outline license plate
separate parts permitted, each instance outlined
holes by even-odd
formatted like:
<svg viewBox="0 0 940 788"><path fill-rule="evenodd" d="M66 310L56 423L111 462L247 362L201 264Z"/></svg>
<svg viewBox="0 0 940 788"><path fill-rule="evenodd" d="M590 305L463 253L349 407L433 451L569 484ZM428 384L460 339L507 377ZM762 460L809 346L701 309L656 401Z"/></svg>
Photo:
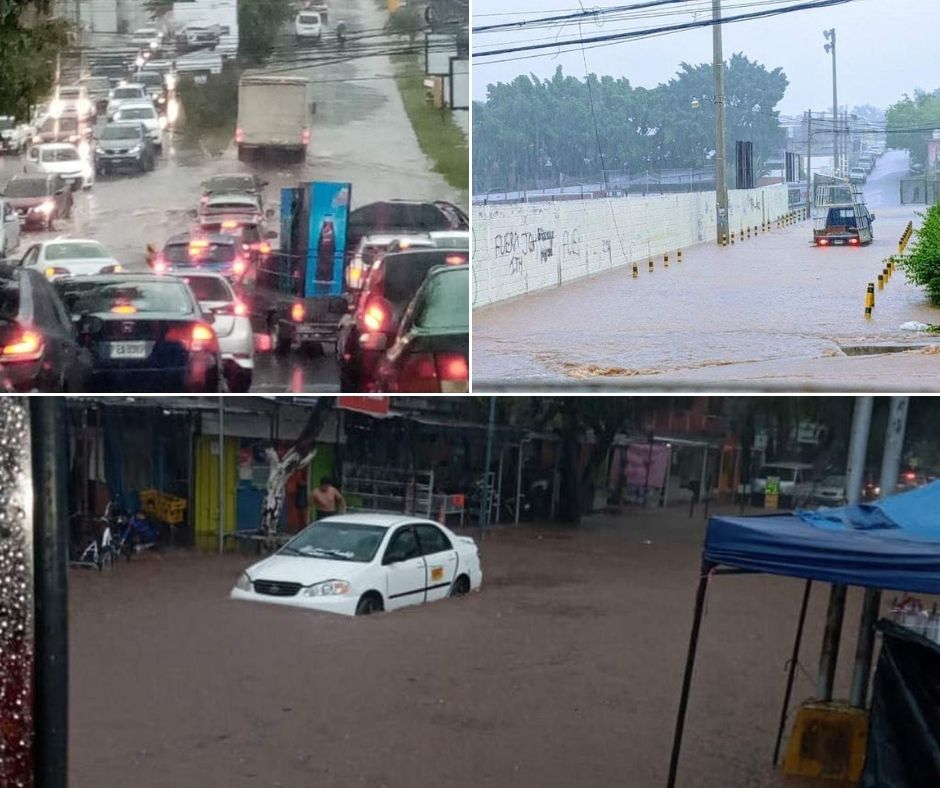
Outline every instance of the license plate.
<svg viewBox="0 0 940 788"><path fill-rule="evenodd" d="M835 239L833 242L834 245L844 245L845 243L844 239Z"/></svg>
<svg viewBox="0 0 940 788"><path fill-rule="evenodd" d="M110 358L137 359L141 359L147 357L146 342L142 341L137 341L133 342L114 342L110 343Z"/></svg>

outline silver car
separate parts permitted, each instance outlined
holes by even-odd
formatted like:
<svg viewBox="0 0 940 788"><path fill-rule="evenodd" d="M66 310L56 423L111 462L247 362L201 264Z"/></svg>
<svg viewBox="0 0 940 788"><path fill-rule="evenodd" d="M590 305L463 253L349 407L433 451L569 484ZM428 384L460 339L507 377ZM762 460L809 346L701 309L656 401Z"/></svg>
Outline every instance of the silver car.
<svg viewBox="0 0 940 788"><path fill-rule="evenodd" d="M248 309L238 298L230 283L220 274L197 270L187 271L178 269L175 273L188 284L204 313L212 316L212 324L218 338L225 380L231 392L247 392L251 386L254 364L254 339Z"/></svg>

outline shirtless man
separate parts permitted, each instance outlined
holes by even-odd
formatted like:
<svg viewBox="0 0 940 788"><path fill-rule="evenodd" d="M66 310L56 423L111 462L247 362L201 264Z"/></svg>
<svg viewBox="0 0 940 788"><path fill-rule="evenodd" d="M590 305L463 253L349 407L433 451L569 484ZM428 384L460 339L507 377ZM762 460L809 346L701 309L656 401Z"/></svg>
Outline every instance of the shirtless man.
<svg viewBox="0 0 940 788"><path fill-rule="evenodd" d="M345 513L346 509L346 503L344 498L340 492L332 483L329 477L321 477L319 486L312 493L313 500L316 506L317 514L317 519L332 516L338 513Z"/></svg>

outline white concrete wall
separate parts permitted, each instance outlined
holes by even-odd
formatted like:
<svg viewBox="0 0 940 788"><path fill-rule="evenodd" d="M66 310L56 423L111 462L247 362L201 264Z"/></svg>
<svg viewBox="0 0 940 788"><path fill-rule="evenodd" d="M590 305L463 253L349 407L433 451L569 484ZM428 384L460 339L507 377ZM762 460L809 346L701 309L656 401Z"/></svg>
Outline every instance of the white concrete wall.
<svg viewBox="0 0 940 788"><path fill-rule="evenodd" d="M712 239L716 233L715 192L693 193L587 200L473 206L472 270L474 307L480 307L637 261L644 266L649 256L657 256ZM729 191L729 226L732 231L761 225L762 221L772 221L788 212L787 188L782 184L750 190Z"/></svg>

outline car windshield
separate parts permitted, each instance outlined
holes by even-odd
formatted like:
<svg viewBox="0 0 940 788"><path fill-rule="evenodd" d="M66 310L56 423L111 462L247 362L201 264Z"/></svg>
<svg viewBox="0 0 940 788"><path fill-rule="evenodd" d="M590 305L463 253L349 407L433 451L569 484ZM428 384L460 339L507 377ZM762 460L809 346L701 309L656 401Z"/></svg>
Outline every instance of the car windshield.
<svg viewBox="0 0 940 788"><path fill-rule="evenodd" d="M40 160L43 162L63 162L79 160L79 154L77 150L73 148L58 148L54 149L46 149L40 151Z"/></svg>
<svg viewBox="0 0 940 788"><path fill-rule="evenodd" d="M282 554L367 563L373 559L387 529L383 527L343 522L319 522L309 526L280 549Z"/></svg>
<svg viewBox="0 0 940 788"><path fill-rule="evenodd" d="M782 480L791 481L795 480L796 469L770 465L766 465L761 467L758 473L758 478L776 477Z"/></svg>
<svg viewBox="0 0 940 788"><path fill-rule="evenodd" d="M219 263L228 263L233 261L236 255L234 244L230 243L219 243L196 240L170 243L165 246L164 257L170 262L180 264Z"/></svg>
<svg viewBox="0 0 940 788"><path fill-rule="evenodd" d="M89 78L82 81L86 88L93 90L108 89L110 85L110 82L107 77L102 77L100 78Z"/></svg>
<svg viewBox="0 0 940 788"><path fill-rule="evenodd" d="M843 475L830 475L823 478L822 482L822 486L840 488L845 487L846 477Z"/></svg>
<svg viewBox="0 0 940 788"><path fill-rule="evenodd" d="M395 306L403 306L411 300L424 281L429 270L436 265L445 264L446 255L436 252L419 252L403 253L399 255L392 254L385 256L384 287L384 297Z"/></svg>
<svg viewBox="0 0 940 788"><path fill-rule="evenodd" d="M144 72L137 75L137 80L142 84L150 86L162 86L163 80L160 74L151 72L149 73Z"/></svg>
<svg viewBox="0 0 940 788"><path fill-rule="evenodd" d="M15 320L19 312L20 298L19 286L16 280L6 279L0 279L0 320Z"/></svg>
<svg viewBox="0 0 940 788"><path fill-rule="evenodd" d="M469 332L469 271L465 268L454 269L433 275L428 281L420 307L414 321L416 327L433 330L445 330Z"/></svg>
<svg viewBox="0 0 940 788"><path fill-rule="evenodd" d="M70 133L78 130L78 122L76 118L63 117L58 119L52 118L47 118L43 123L41 129L42 133L55 133L57 128L59 133Z"/></svg>
<svg viewBox="0 0 940 788"><path fill-rule="evenodd" d="M4 195L11 198L34 197L45 196L47 193L46 180L38 178L24 178L11 180L7 186Z"/></svg>
<svg viewBox="0 0 940 788"><path fill-rule="evenodd" d="M183 277L198 302L227 302L233 300L233 294L224 280L219 277L199 276Z"/></svg>
<svg viewBox="0 0 940 788"><path fill-rule="evenodd" d="M212 200L207 205L207 210L219 212L236 213L240 212L249 213L253 211L257 211L257 204L250 200L237 200L229 199L227 200Z"/></svg>
<svg viewBox="0 0 940 788"><path fill-rule="evenodd" d="M253 176L244 176L235 175L231 176L222 176L211 179L204 184L204 188L208 192L233 191L255 191L257 187L255 182Z"/></svg>
<svg viewBox="0 0 940 788"><path fill-rule="evenodd" d="M115 140L128 139L126 140L138 139L142 136L140 130L132 126L106 126L102 132L101 137L102 140Z"/></svg>
<svg viewBox="0 0 940 788"><path fill-rule="evenodd" d="M467 250L469 245L467 236L439 236L433 238L434 245L438 248L444 249L463 250Z"/></svg>
<svg viewBox="0 0 940 788"><path fill-rule="evenodd" d="M61 88L59 91L59 97L63 99L76 99L80 97L81 93L81 88Z"/></svg>
<svg viewBox="0 0 940 788"><path fill-rule="evenodd" d="M170 280L156 281L127 281L113 280L105 282L93 281L60 280L54 283L66 307L72 315L115 312L125 315L141 313L166 313L182 315L194 314L194 306L187 287L183 282Z"/></svg>
<svg viewBox="0 0 940 788"><path fill-rule="evenodd" d="M155 111L151 108L142 107L138 108L133 108L123 109L119 112L122 119L152 119L156 116Z"/></svg>
<svg viewBox="0 0 940 788"><path fill-rule="evenodd" d="M71 242L64 243L54 243L46 245L45 254L46 260L84 259L109 258L110 256L106 249L98 243L90 242L77 243Z"/></svg>
<svg viewBox="0 0 940 788"><path fill-rule="evenodd" d="M299 21L303 24L317 24L321 21L319 15L315 14L301 14L299 17Z"/></svg>
<svg viewBox="0 0 940 788"><path fill-rule="evenodd" d="M114 91L114 97L119 98L141 97L141 88L122 87L124 88L116 88Z"/></svg>

